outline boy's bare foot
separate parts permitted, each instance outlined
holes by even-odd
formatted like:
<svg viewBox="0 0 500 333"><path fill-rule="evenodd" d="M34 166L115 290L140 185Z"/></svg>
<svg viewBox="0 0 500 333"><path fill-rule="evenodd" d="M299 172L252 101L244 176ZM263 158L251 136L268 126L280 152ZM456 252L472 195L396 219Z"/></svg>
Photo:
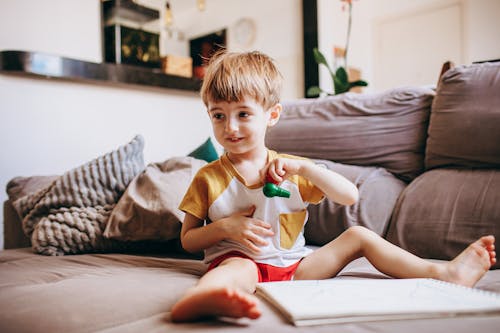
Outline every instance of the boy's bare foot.
<svg viewBox="0 0 500 333"><path fill-rule="evenodd" d="M468 246L467 248L454 259L445 265L445 272L442 277L443 280L470 287L474 286L477 281L485 274L496 261L495 244L494 246L495 238L491 234L490 236L484 236Z"/></svg>
<svg viewBox="0 0 500 333"><path fill-rule="evenodd" d="M192 291L188 293L173 306L171 313L171 319L175 322L183 322L196 320L205 317L222 316L236 318L240 318L244 317L252 319L256 319L260 317L261 313L258 307L258 300L255 296L232 288L208 289L197 289L195 286Z"/></svg>

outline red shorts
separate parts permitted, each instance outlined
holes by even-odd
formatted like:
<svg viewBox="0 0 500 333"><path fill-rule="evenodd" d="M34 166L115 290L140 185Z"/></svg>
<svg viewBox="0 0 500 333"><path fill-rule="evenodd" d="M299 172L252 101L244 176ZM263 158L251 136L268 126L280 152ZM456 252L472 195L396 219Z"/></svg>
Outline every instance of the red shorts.
<svg viewBox="0 0 500 333"><path fill-rule="evenodd" d="M292 279L299 264L300 264L300 260L294 264L286 267L280 267L267 264L259 263L255 262L254 260L242 253L237 251L231 251L216 258L211 262L208 268L208 272L218 266L225 260L229 258L235 257L246 258L251 260L256 264L257 268L258 278L258 282L286 281Z"/></svg>

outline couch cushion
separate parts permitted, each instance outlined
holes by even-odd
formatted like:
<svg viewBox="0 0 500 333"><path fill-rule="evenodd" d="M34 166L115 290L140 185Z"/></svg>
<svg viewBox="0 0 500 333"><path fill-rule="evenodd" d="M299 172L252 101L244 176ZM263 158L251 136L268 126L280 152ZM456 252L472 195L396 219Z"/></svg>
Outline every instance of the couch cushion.
<svg viewBox="0 0 500 333"><path fill-rule="evenodd" d="M400 333L441 332L468 333L480 330L482 333L499 331L500 319L499 315L449 318L402 320L323 325L302 328L290 325L269 303L262 298L260 304L262 315L258 320L250 321L243 319L237 320L224 318L208 319L194 323L174 323L169 320L169 313L172 306L190 287L194 286L207 267L203 262L151 256L135 256L115 254L95 255L85 254L73 257L44 257L19 250L0 251L0 283L2 287L0 294L0 329L1 333L22 332L62 332L66 333L87 332L115 333L132 332L181 332L192 333L225 332L250 333L263 332L313 333L340 332L371 332ZM352 262L339 274L342 279L365 278L378 279L386 277L373 268L365 259L361 258ZM475 287L500 292L500 270L488 272Z"/></svg>
<svg viewBox="0 0 500 333"><path fill-rule="evenodd" d="M375 167L365 167L346 165L318 160L315 162L324 164L330 169L340 173L351 181L358 187L360 196L358 202L351 206L344 206L325 199L319 205L309 205L308 209L309 215L309 220L305 227L305 236L308 243L316 245L324 245L338 236L348 227L358 225L365 226L380 235L385 235L394 206L399 195L405 188L406 184L384 169Z"/></svg>
<svg viewBox="0 0 500 333"><path fill-rule="evenodd" d="M9 199L13 202L17 201L20 198L28 195L38 191L45 188L51 184L55 180L60 176L31 176L29 177L16 177L10 180L7 184L6 189Z"/></svg>
<svg viewBox="0 0 500 333"><path fill-rule="evenodd" d="M500 174L499 170L470 170L448 169L435 169L422 174L407 187L401 195L395 208L387 236L388 240L421 257L451 260L469 244L483 235L491 234L495 235L496 239L500 239ZM500 267L497 263L495 267Z"/></svg>
<svg viewBox="0 0 500 333"><path fill-rule="evenodd" d="M30 247L31 243L29 238L24 232L22 228L22 218L13 206L13 202L14 202L21 198L36 192L45 188L58 178L60 176L31 176L29 177L15 177L8 182L6 189L9 198L10 199L4 202L3 214L4 232L4 248L6 249L24 247Z"/></svg>
<svg viewBox="0 0 500 333"><path fill-rule="evenodd" d="M500 63L483 63L457 67L446 72L442 77L438 86L437 93L432 106L426 150L425 165L427 169L448 166L490 168L500 168Z"/></svg>
<svg viewBox="0 0 500 333"><path fill-rule="evenodd" d="M429 113L434 93L432 89L416 87L406 87L375 94L362 94L348 93L335 96L315 99L305 99L284 103L284 110L278 124L270 129L266 140L269 147L280 152L294 154L306 157L330 160L341 163L366 166L380 166L408 181L416 177L423 169L424 151Z"/></svg>
<svg viewBox="0 0 500 333"><path fill-rule="evenodd" d="M179 237L181 225L185 215L178 207L192 179L196 173L207 162L191 157L175 157L160 163L149 164L143 172L133 179L113 210L104 232L105 237L126 241L150 240L154 239L161 240L168 240Z"/></svg>

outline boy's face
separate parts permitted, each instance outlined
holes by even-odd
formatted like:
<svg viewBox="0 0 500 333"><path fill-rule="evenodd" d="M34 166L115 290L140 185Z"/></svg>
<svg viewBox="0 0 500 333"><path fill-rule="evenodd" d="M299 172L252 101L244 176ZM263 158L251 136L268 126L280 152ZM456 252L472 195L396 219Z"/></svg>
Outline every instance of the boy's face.
<svg viewBox="0 0 500 333"><path fill-rule="evenodd" d="M265 144L265 136L267 128L274 125L278 121L281 108L280 104L275 105L268 110L264 110L260 104L251 99L245 99L239 102L208 102L208 112L213 128L215 137L220 144L231 154L242 154L256 152L260 149L266 149Z"/></svg>

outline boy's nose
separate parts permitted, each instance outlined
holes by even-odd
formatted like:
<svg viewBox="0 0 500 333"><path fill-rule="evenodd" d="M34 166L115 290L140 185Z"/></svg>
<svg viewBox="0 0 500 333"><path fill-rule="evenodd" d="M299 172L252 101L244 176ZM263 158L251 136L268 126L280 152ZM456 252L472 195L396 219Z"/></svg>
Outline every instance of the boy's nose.
<svg viewBox="0 0 500 333"><path fill-rule="evenodd" d="M226 123L226 131L230 133L235 132L238 130L238 122L236 120L229 118Z"/></svg>

